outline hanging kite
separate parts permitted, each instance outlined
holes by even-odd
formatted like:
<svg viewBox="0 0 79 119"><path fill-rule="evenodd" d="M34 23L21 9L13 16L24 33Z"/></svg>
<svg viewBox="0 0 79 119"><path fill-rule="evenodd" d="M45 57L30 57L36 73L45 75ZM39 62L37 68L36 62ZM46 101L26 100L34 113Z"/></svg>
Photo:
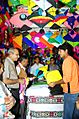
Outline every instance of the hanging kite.
<svg viewBox="0 0 79 119"><path fill-rule="evenodd" d="M68 18L67 19L64 23L64 24L68 29L72 29L76 28L79 24L79 15L71 14L67 14Z"/></svg>
<svg viewBox="0 0 79 119"><path fill-rule="evenodd" d="M23 25L32 26L34 24L32 22L27 19L28 14L29 15L27 10L23 9L25 8L22 8L18 9L18 10L10 19L11 24L12 24L16 27L17 27L21 28ZM15 20L16 19L18 20Z"/></svg>
<svg viewBox="0 0 79 119"><path fill-rule="evenodd" d="M49 17L39 16L35 16L37 17L33 17L29 19L30 21L34 23L41 28L45 27L44 26L50 22L50 20L51 20L53 19Z"/></svg>
<svg viewBox="0 0 79 119"><path fill-rule="evenodd" d="M33 38L32 36L32 41L36 44L39 46L37 47L44 48L42 49L46 48L46 45L41 42L40 43L40 38L41 38L43 34L39 33L37 33Z"/></svg>
<svg viewBox="0 0 79 119"><path fill-rule="evenodd" d="M13 37L13 46L16 48L20 48L18 49L22 50L22 35L20 35L16 37Z"/></svg>
<svg viewBox="0 0 79 119"><path fill-rule="evenodd" d="M23 40L23 42L27 44L29 46L34 49L38 48L39 47L26 37L24 37Z"/></svg>
<svg viewBox="0 0 79 119"><path fill-rule="evenodd" d="M73 30L71 30L67 35L63 37L64 39L70 41L75 42L79 42L79 34L77 33Z"/></svg>

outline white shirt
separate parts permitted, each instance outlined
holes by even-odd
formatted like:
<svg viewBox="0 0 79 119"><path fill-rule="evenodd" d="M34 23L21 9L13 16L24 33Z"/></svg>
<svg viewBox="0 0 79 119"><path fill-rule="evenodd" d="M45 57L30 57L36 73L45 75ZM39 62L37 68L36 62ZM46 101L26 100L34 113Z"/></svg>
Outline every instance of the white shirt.
<svg viewBox="0 0 79 119"><path fill-rule="evenodd" d="M8 79L13 80L17 80L18 78L15 66L14 62L8 57L5 59L4 66L3 78L4 80L8 78ZM18 89L19 87L19 83L14 83L16 84L8 84L7 87L10 88Z"/></svg>
<svg viewBox="0 0 79 119"><path fill-rule="evenodd" d="M21 71L20 66L23 70L24 69L25 72L25 68L20 62L16 67L17 74L19 75L20 73L20 69Z"/></svg>

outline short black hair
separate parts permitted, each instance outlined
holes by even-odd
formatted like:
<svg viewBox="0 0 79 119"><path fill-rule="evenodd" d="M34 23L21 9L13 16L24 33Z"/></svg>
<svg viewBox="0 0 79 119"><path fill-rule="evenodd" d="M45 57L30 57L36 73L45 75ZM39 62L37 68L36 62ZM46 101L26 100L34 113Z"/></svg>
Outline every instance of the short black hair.
<svg viewBox="0 0 79 119"><path fill-rule="evenodd" d="M40 61L40 57L39 56L35 56L34 58L36 61L37 57Z"/></svg>
<svg viewBox="0 0 79 119"><path fill-rule="evenodd" d="M50 59L50 60L53 59L55 60L55 57L53 55Z"/></svg>
<svg viewBox="0 0 79 119"><path fill-rule="evenodd" d="M21 57L17 60L21 62L24 60L29 58L28 57L24 55L24 56Z"/></svg>
<svg viewBox="0 0 79 119"><path fill-rule="evenodd" d="M64 43L57 48L60 49L61 49L65 51L67 49L68 50L68 54L72 56L73 56L73 49L72 45L71 45L67 42Z"/></svg>

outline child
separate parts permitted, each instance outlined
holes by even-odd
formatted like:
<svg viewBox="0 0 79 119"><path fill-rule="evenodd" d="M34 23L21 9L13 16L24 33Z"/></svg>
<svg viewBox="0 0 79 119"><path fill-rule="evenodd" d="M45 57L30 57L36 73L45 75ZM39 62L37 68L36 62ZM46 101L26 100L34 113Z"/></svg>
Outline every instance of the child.
<svg viewBox="0 0 79 119"><path fill-rule="evenodd" d="M28 58L25 56L23 56L19 58L19 61L17 66L16 67L17 73L19 78L24 80L22 81L25 83L21 84L20 85L19 93L20 101L20 109L21 115L21 119L26 119L26 105L25 104L27 100L25 94L26 91L25 91L27 87L28 83L29 85L29 80L31 80L27 77L26 68L28 64ZM33 79L34 78L30 79L33 80Z"/></svg>
<svg viewBox="0 0 79 119"><path fill-rule="evenodd" d="M26 119L26 105L25 104L26 100L26 96L24 95L25 93L26 88L28 84L29 80L27 80L26 67L28 63L28 58L27 58L24 56L23 56L19 58L19 62L17 66L16 67L17 73L20 79L21 77L24 81L24 83L22 84L20 84L19 94L20 102L20 107L21 119Z"/></svg>

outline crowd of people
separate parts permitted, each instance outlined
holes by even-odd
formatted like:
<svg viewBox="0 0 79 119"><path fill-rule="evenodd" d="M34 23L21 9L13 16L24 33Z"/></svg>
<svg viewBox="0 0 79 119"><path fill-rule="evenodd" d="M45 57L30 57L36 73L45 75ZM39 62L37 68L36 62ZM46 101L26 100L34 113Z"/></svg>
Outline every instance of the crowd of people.
<svg viewBox="0 0 79 119"><path fill-rule="evenodd" d="M27 100L25 95L24 95L30 82L32 83L36 78L35 76L36 70L43 66L47 65L48 67L47 71L57 70L61 73L62 77L62 78L60 81L52 82L48 86L52 89L57 85L63 84L64 100L64 110L63 119L78 119L79 117L79 111L76 107L76 103L78 103L79 89L79 66L77 62L73 57L73 50L71 45L66 42L65 43L59 46L58 48L54 47L51 54L50 53L49 49L45 49L42 54L42 49L35 50L31 51L33 50L30 48L29 49L22 52L19 52L19 50L15 48L9 48L7 52L7 56L6 53L4 59L1 54L0 61L0 94L1 92L0 99L0 105L1 111L0 113L1 119L3 119L7 116L9 116L13 119L26 119L26 102ZM40 81L40 78L39 79Z"/></svg>

